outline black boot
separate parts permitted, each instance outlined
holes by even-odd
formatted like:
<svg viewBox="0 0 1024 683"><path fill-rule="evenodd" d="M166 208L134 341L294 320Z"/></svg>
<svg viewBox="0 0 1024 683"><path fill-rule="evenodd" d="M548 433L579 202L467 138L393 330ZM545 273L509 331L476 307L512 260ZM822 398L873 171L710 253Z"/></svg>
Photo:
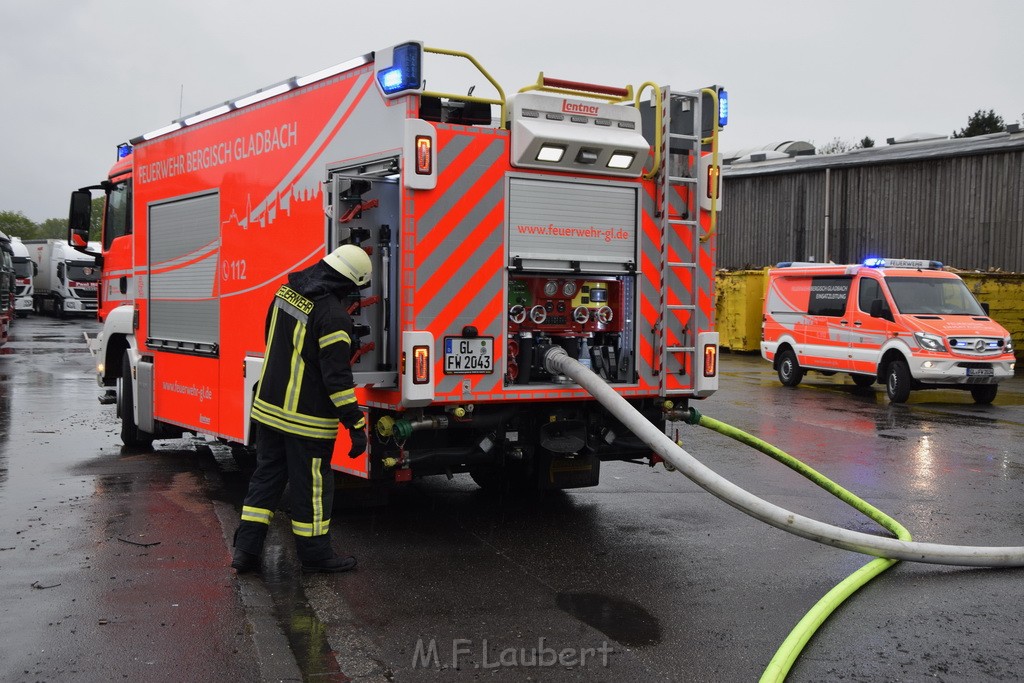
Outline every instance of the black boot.
<svg viewBox="0 0 1024 683"><path fill-rule="evenodd" d="M295 536L296 549L304 572L337 573L348 571L354 568L357 563L356 558L349 556L339 556L335 554L331 545L329 534L310 537Z"/></svg>
<svg viewBox="0 0 1024 683"><path fill-rule="evenodd" d="M233 542L234 548L231 566L239 573L259 572L261 568L261 552L268 529L267 525L248 522L242 522L235 532Z"/></svg>
<svg viewBox="0 0 1024 683"><path fill-rule="evenodd" d="M357 559L353 556L333 556L325 559L314 561L302 561L302 569L304 572L337 573L348 571L355 568L357 564Z"/></svg>

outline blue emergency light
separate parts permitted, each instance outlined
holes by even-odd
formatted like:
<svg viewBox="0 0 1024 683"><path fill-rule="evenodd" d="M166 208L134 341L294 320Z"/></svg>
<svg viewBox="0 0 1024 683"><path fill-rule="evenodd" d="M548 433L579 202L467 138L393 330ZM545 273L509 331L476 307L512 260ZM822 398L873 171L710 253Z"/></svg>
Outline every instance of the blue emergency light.
<svg viewBox="0 0 1024 683"><path fill-rule="evenodd" d="M393 48L393 65L387 68L379 70L377 74L378 81L382 91L388 96L404 90L415 90L420 87L421 79L421 46L416 43L407 43Z"/></svg>
<svg viewBox="0 0 1024 683"><path fill-rule="evenodd" d="M718 91L719 127L724 127L728 124L729 108L728 93L726 89L720 88Z"/></svg>
<svg viewBox="0 0 1024 683"><path fill-rule="evenodd" d="M119 160L124 158L132 154L133 148L131 144L127 143L122 143L117 146L117 159Z"/></svg>

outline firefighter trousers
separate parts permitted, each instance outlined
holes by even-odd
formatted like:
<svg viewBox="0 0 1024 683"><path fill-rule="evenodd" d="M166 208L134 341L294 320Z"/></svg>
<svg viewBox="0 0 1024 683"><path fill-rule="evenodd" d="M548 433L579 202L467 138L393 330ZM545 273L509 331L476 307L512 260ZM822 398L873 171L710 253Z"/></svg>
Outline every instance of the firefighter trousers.
<svg viewBox="0 0 1024 683"><path fill-rule="evenodd" d="M248 492L243 503L241 522L235 536L234 547L256 555L261 553L270 523L288 483L292 531L295 539L297 553L301 562L314 562L332 557L329 529L334 490L334 478L330 463L335 441L295 437L261 425L257 425L257 465L249 484Z"/></svg>

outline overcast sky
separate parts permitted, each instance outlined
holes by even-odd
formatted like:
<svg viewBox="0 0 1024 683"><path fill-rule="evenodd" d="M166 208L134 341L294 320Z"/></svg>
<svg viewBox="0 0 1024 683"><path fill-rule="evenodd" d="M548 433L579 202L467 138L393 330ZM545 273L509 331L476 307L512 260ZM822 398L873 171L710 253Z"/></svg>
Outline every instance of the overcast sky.
<svg viewBox="0 0 1024 683"><path fill-rule="evenodd" d="M536 80L537 74L620 86L653 81L682 91L716 83L729 88L732 114L721 143L725 151L796 138L823 145L837 137L852 143L867 135L883 145L887 138L922 132L948 135L964 126L973 111L993 109L1010 124L1024 116L1024 2L1013 0L704 1L674 0L605 0L486 2L303 0L0 0L0 79L4 93L0 107L0 210L21 211L34 221L66 216L70 190L102 180L113 162L117 143L163 126L177 118L296 75L302 75L405 40L423 40L428 46L467 51L477 58L509 94ZM444 74L426 74L438 88ZM476 78L478 96L487 86Z"/></svg>

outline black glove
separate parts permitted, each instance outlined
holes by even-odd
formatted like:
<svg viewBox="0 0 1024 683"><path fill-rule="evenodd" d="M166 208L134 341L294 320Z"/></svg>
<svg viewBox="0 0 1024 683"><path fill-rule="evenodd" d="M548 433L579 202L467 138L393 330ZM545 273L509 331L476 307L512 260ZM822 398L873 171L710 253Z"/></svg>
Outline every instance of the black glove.
<svg viewBox="0 0 1024 683"><path fill-rule="evenodd" d="M367 437L364 429L353 429L349 430L352 446L349 452L349 458L355 458L362 454L367 449Z"/></svg>

